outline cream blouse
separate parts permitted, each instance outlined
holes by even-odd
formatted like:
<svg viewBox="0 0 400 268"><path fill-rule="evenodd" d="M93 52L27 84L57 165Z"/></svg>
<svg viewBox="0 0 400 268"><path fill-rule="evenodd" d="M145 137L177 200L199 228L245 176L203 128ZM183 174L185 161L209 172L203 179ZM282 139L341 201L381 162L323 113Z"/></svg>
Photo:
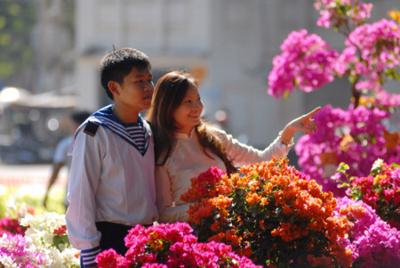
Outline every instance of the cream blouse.
<svg viewBox="0 0 400 268"><path fill-rule="evenodd" d="M175 146L166 162L163 166L156 166L156 191L157 204L159 211L159 221L165 222L187 221L188 217L187 212L189 205L180 199L181 195L187 191L191 185L191 179L203 172L214 166L226 171L224 163L220 158L210 152L208 153L213 156L213 159L205 154L202 147L199 142L196 132L192 131L190 136L180 133L175 135L177 140ZM273 156L279 158L285 157L289 151L290 147L281 143L279 136L266 148L262 151L241 143L220 129L211 129L222 142L225 148L228 158L233 162L234 166L238 166L270 160Z"/></svg>

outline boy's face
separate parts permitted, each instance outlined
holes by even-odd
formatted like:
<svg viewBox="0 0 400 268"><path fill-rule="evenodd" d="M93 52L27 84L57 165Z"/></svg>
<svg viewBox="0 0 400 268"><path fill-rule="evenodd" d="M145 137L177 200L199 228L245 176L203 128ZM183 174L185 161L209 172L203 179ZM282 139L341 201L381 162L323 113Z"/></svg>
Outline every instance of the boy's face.
<svg viewBox="0 0 400 268"><path fill-rule="evenodd" d="M119 103L135 111L141 111L149 108L151 104L152 94L153 96L154 86L152 80L152 74L150 68L139 70L135 68L132 68L131 72L125 76L122 83L118 83L114 81L110 82L109 86L114 98L114 102L118 105Z"/></svg>

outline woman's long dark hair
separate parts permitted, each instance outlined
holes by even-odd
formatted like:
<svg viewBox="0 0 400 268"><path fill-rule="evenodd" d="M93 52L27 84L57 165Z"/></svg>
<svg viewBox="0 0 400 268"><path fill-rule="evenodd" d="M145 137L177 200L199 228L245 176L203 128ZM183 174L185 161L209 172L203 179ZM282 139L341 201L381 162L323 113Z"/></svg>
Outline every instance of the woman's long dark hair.
<svg viewBox="0 0 400 268"><path fill-rule="evenodd" d="M157 165L164 165L171 153L176 142L175 133L177 129L173 116L175 111L182 102L190 86L197 85L196 81L190 74L178 71L174 71L166 74L159 79L156 85L151 107L148 113L148 119L151 123L154 134L156 162ZM207 126L202 120L199 125L195 127L195 131L199 137L199 141L203 148L206 155L211 158L213 157L206 152L206 148L219 157L224 163L228 173L234 173L236 169L226 155L224 147L222 143L218 137L208 130Z"/></svg>

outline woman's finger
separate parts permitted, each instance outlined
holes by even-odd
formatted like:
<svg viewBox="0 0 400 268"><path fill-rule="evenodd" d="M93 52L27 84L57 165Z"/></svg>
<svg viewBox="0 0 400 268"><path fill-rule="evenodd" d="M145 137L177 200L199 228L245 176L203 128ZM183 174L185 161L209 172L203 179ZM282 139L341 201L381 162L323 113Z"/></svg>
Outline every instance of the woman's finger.
<svg viewBox="0 0 400 268"><path fill-rule="evenodd" d="M320 111L321 107L317 107L313 109L313 110L306 114L305 115L306 118L311 118L317 113Z"/></svg>
<svg viewBox="0 0 400 268"><path fill-rule="evenodd" d="M313 122L311 122L306 126L306 130L305 132L309 134L310 133L314 132L317 128L315 122L311 121Z"/></svg>

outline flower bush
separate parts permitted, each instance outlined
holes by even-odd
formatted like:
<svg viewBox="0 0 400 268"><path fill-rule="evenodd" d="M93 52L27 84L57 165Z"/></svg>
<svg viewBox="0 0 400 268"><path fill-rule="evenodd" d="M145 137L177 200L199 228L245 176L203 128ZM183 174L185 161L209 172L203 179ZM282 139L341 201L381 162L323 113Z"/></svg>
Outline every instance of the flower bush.
<svg viewBox="0 0 400 268"><path fill-rule="evenodd" d="M318 132L303 136L296 146L296 151L301 169L324 185L325 189L339 193L334 182L328 180L342 160L350 166L350 173L355 176L367 176L373 162L378 158L384 159L387 163L398 162L400 157L400 134L389 130L388 121L395 107L400 106L400 94L394 94L386 90L386 82L400 80L400 28L399 11L391 11L389 14L392 19L384 19L374 22L368 22L373 5L361 0L315 0L315 7L320 15L317 25L327 28L331 28L345 36L343 51L335 51L320 37L305 30L293 31L283 42L280 53L273 59L273 67L269 75L268 93L275 97L287 96L296 89L306 92L314 91L337 78L347 77L350 83L351 103L346 110L333 108L329 106L323 107L322 115L316 117Z"/></svg>
<svg viewBox="0 0 400 268"><path fill-rule="evenodd" d="M347 25L352 24L359 25L363 23L371 16L371 12L373 5L369 3L363 3L363 1L355 0L316 0L315 3L315 8L320 12L320 16L317 22L317 25L322 27L329 28L333 28L339 30L343 25Z"/></svg>
<svg viewBox="0 0 400 268"><path fill-rule="evenodd" d="M0 266L11 267L71 267L69 268L79 267L79 251L71 247L67 238L65 220L64 215L53 213L45 213L34 215L28 213L19 220L13 219L11 222L12 229L8 228L0 238ZM0 221L10 223L9 218L5 218Z"/></svg>
<svg viewBox="0 0 400 268"><path fill-rule="evenodd" d="M397 78L400 65L400 33L399 24L392 20L383 19L379 21L371 24L365 24L358 27L350 33L345 43L346 46L339 58L336 64L339 75L347 74L352 78L357 80L354 87L358 90L374 90L378 92L384 90L382 86L385 78Z"/></svg>
<svg viewBox="0 0 400 268"><path fill-rule="evenodd" d="M220 243L215 242L203 243L198 243L191 227L186 223L176 223L172 224L162 224L156 225L146 228L140 225L133 227L125 238L125 245L129 248L124 257L119 255L112 249L101 252L96 258L99 267L169 267L258 267L245 257L241 257L233 253L230 246Z"/></svg>
<svg viewBox="0 0 400 268"><path fill-rule="evenodd" d="M19 234L16 235L4 233L0 238L0 266L3 267L34 268L39 267L46 264L46 257L42 253L38 252L37 248L32 244L30 240Z"/></svg>
<svg viewBox="0 0 400 268"><path fill-rule="evenodd" d="M21 225L27 227L25 234L25 237L29 237L38 250L40 252L45 256L49 263L49 267L79 267L79 251L71 247L67 237L66 229L65 216L55 213L49 213L51 212L38 215L33 215L29 214L21 220Z"/></svg>
<svg viewBox="0 0 400 268"><path fill-rule="evenodd" d="M318 131L304 136L300 138L296 146L296 152L299 156L298 162L304 172L312 177L317 179L324 187L324 189L343 195L343 191L338 190L336 181L328 178L334 173L341 162L347 163L349 166L347 173L352 176L361 176L368 175L372 165L376 159L381 158L389 163L400 162L400 151L399 136L394 133L389 132L382 122L389 117L389 113L379 109L372 109L362 106L345 110L327 105L321 109L321 110L314 118Z"/></svg>
<svg viewBox="0 0 400 268"><path fill-rule="evenodd" d="M338 170L341 172L335 175L343 182L342 186L348 189L347 192L349 196L355 200L361 200L373 208L381 218L391 224L391 225L400 229L400 167L396 164L388 165L380 159L374 162L374 164L369 176L361 177L351 177L349 178L346 172L348 170L348 166L344 164L341 169Z"/></svg>
<svg viewBox="0 0 400 268"><path fill-rule="evenodd" d="M338 53L329 47L329 45L317 35L313 34L308 34L307 30L301 30L296 32L292 32L284 42L281 47L282 53L273 59L273 69L269 75L269 94L276 97L286 96L296 87L305 92L309 92L330 82L334 79L333 73L335 60L337 59Z"/></svg>
<svg viewBox="0 0 400 268"><path fill-rule="evenodd" d="M331 193L323 192L322 187L312 180L287 164L287 160L273 160L268 162L242 167L239 173L233 174L229 177L216 168L211 169L192 180L192 187L181 197L184 201L192 203L189 209L189 220L198 235L200 241L220 241L230 244L240 254L248 256L259 264L290 266L315 264L323 259L325 264L332 265L350 266L352 261L352 254L350 250L336 241L346 237L353 224L344 216L334 215L336 207L336 200Z"/></svg>
<svg viewBox="0 0 400 268"><path fill-rule="evenodd" d="M348 236L339 241L352 250L354 262L352 267L380 267L393 268L397 267L400 262L400 231L395 228L391 228L389 224L382 220L370 206L361 201L355 201L346 197L338 199L338 207L336 212L339 215L344 215L353 222L354 225Z"/></svg>

